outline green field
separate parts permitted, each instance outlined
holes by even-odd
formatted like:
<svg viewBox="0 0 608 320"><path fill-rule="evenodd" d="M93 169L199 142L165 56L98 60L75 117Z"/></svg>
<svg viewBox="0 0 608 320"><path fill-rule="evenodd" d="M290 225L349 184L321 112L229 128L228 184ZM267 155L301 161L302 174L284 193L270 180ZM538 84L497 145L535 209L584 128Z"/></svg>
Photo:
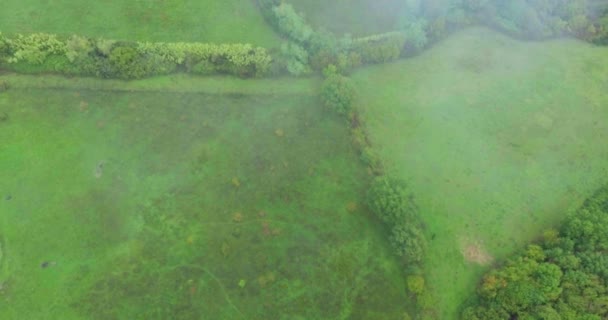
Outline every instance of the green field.
<svg viewBox="0 0 608 320"><path fill-rule="evenodd" d="M9 116L0 123L0 212L1 256L0 263L0 319L11 319L247 319L393 319L402 314L407 300L401 272L378 226L371 224L361 200L369 179L351 148L346 123L319 107L315 95L233 94L179 94L167 92L135 92L14 88L0 95L0 110Z"/></svg>
<svg viewBox="0 0 608 320"><path fill-rule="evenodd" d="M270 48L278 46L279 39L270 26L267 25L253 1L247 0L205 1L167 0L125 1L119 0L97 1L75 0L43 1L39 0L5 0L0 11L0 31L6 33L19 33L42 32L68 35L75 34L121 40L174 42L185 41L227 43L249 43Z"/></svg>
<svg viewBox="0 0 608 320"><path fill-rule="evenodd" d="M333 32L339 35L346 34L351 34L357 36L363 36L392 31L396 28L399 18L403 13L404 6L404 2L396 0L382 0L378 1L356 0L342 0L332 1L310 0L294 0L289 2L293 5L296 10L303 13L309 23L318 28L323 28Z"/></svg>
<svg viewBox="0 0 608 320"><path fill-rule="evenodd" d="M458 308L474 291L481 275L493 261L499 261L538 236L543 229L553 226L568 212L608 179L608 123L608 50L573 40L559 40L541 43L519 42L485 29L470 29L457 34L415 58L394 63L366 68L354 74L359 90L360 105L367 121L374 146L395 173L408 180L418 202L431 240L426 268L431 288L435 294L440 319L456 319Z"/></svg>
<svg viewBox="0 0 608 320"><path fill-rule="evenodd" d="M265 21L254 0L201 1L185 0L86 1L80 0L5 0L0 13L0 32L7 34L40 32L134 41L248 43L268 48L275 62L268 78L244 79L220 75L186 76L186 63L173 63L175 74L132 81L20 74L0 70L0 320L210 319L215 320L402 320L431 305L430 319L456 320L468 299L472 299L483 274L559 223L608 179L608 48L570 39L525 43L480 26L458 31L414 57L383 64L363 66L347 74L355 85L354 112L349 119L323 106L327 82L341 77L316 74L300 78L274 72L315 52L277 52L283 38ZM421 267L396 255L394 233L385 217L393 212L369 212L367 192L376 170L364 166L376 154L366 148L377 152L388 178L404 178L417 203L429 248ZM357 37L393 31L408 14L404 8L420 2L393 0L288 0L314 28ZM3 59L25 53L9 46L0 48ZM422 279L417 272L425 273L420 296L407 279ZM345 84L330 91L335 101L348 94ZM389 192L375 200L404 205ZM296 26L287 25L285 33L307 31L295 18ZM150 57L122 58L127 66ZM399 245L416 247L407 238ZM31 43L26 52L40 50Z"/></svg>

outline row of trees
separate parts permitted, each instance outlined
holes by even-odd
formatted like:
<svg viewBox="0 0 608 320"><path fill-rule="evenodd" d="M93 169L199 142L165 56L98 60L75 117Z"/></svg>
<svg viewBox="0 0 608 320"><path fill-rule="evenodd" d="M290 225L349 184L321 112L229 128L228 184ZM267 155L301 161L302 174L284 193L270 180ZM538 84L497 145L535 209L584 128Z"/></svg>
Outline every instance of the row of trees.
<svg viewBox="0 0 608 320"><path fill-rule="evenodd" d="M282 47L280 59L290 73L296 75L306 74L314 70L321 71L329 65L335 65L340 73L346 73L351 69L365 63L383 63L418 52L433 42L444 37L453 31L475 23L482 23L516 36L529 39L540 39L568 35L574 36L597 43L608 44L608 4L599 0L549 1L523 0L508 1L496 0L420 0L407 1L393 32L354 39L349 34L339 37L323 29L316 29L308 24L302 14L296 12L290 4L279 0L257 0L265 17L290 43Z"/></svg>
<svg viewBox="0 0 608 320"><path fill-rule="evenodd" d="M350 126L353 144L360 156L361 160L368 168L369 172L374 178L368 190L366 203L375 216L384 226L389 235L388 239L396 255L401 259L405 273L408 290L419 313L429 315L433 313L433 300L425 285L425 279L422 270L427 243L422 220L413 196L404 181L389 173L385 172L383 164L376 150L372 146L364 120L358 111L355 105L356 100L355 85L350 78L340 73L337 67L330 64L323 72L325 79L322 86L320 96L322 101L326 108L348 119Z"/></svg>
<svg viewBox="0 0 608 320"><path fill-rule="evenodd" d="M544 233L542 240L537 244L530 245L519 255L507 261L504 266L490 271L483 279L478 289L475 302L464 310L461 319L474 320L544 319L549 320L600 320L608 318L608 244L608 187L604 187L587 200L575 214L567 218L559 230L550 230Z"/></svg>
<svg viewBox="0 0 608 320"><path fill-rule="evenodd" d="M304 74L314 71L320 71L333 64L340 73L347 73L352 69L364 63L382 63L397 59L401 55L404 48L410 48L415 51L423 48L427 42L426 36L422 29L422 25L415 23L407 24L400 30L372 36L359 38L353 38L349 35L338 37L334 34L321 28L315 29L307 23L303 15L295 11L292 5L278 0L258 0L258 4L267 20L288 42L281 50L280 59L291 74L298 75Z"/></svg>
<svg viewBox="0 0 608 320"><path fill-rule="evenodd" d="M54 34L36 33L27 35L18 35L14 37L6 37L0 34L0 65L5 68L25 72L52 72L76 75L86 75L113 78L131 79L172 73L178 71L200 74L226 73L244 77L259 77L265 75L271 67L272 59L265 49L247 44L170 43L129 42L87 38L80 36L72 36L64 39Z"/></svg>
<svg viewBox="0 0 608 320"><path fill-rule="evenodd" d="M415 23L422 25L427 37L431 39L436 39L453 30L468 24L477 23L485 24L517 36L532 39L539 39L566 35L570 35L599 43L605 43L608 38L608 3L601 0L558 0L554 1L520 0L507 1L499 0L413 0L407 2L400 17L400 21L396 29L402 30L404 25Z"/></svg>

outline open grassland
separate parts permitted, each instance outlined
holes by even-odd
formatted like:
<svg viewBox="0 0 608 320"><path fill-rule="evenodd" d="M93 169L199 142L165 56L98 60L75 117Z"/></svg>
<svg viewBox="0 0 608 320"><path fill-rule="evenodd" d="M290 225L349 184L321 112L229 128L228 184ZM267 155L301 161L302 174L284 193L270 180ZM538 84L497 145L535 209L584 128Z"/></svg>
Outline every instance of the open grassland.
<svg viewBox="0 0 608 320"><path fill-rule="evenodd" d="M75 0L44 1L40 0L4 0L0 12L0 31L7 33L21 33L42 32L68 35L75 34L121 40L176 42L183 41L226 43L249 43L270 48L278 45L278 37L266 23L252 1L248 0L202 1L168 0L127 1L119 0L97 1Z"/></svg>
<svg viewBox="0 0 608 320"><path fill-rule="evenodd" d="M608 179L608 84L608 50L573 40L561 40L538 43L519 42L485 29L470 29L459 33L417 57L391 64L369 67L356 72L354 77L360 90L359 101L369 127L372 142L390 169L408 180L420 206L430 243L426 269L436 300L439 319L456 319L459 306L474 290L480 276L492 262L501 260L559 221L593 191Z"/></svg>
<svg viewBox="0 0 608 320"><path fill-rule="evenodd" d="M345 122L319 107L315 97L294 94L290 96L254 95L245 96L49 89L12 89L0 94L0 109L4 115L0 124L0 246L0 319L398 319L407 300L401 272L385 243L380 229L367 216L361 201L369 178L351 148Z"/></svg>
<svg viewBox="0 0 608 320"><path fill-rule="evenodd" d="M346 34L351 34L357 36L364 36L374 34L387 32L395 30L398 23L399 17L403 15L404 5L403 1L395 0L379 0L375 1L363 0L341 0L333 1L311 0L290 0L289 3L293 5L296 10L303 13L308 21L316 28L324 28L339 35Z"/></svg>

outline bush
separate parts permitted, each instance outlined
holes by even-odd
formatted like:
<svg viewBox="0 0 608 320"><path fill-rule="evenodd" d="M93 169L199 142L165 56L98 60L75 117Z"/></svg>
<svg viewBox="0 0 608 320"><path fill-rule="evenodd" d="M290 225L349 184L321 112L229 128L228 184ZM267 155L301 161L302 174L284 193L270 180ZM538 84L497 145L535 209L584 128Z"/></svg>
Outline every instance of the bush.
<svg viewBox="0 0 608 320"><path fill-rule="evenodd" d="M308 65L308 52L302 47L292 42L287 42L282 44L281 49L281 57L285 65L286 70L291 74L297 76L310 73L310 69Z"/></svg>
<svg viewBox="0 0 608 320"><path fill-rule="evenodd" d="M408 286L408 291L416 295L419 295L425 291L425 282L424 278L420 275L410 275L406 278L407 288Z"/></svg>
<svg viewBox="0 0 608 320"><path fill-rule="evenodd" d="M414 51L418 51L424 48L428 41L426 31L428 24L425 19L418 19L408 24L404 27L403 32L405 37L405 41L404 46L408 49Z"/></svg>
<svg viewBox="0 0 608 320"><path fill-rule="evenodd" d="M272 8L274 16L275 23L280 33L286 36L293 41L303 45L308 44L314 34L313 28L307 24L304 18L294 10L294 9L290 4L282 3Z"/></svg>
<svg viewBox="0 0 608 320"><path fill-rule="evenodd" d="M74 61L83 59L89 56L89 55L94 49L94 45L90 39L75 35L71 37L66 41L66 56L70 62L74 62Z"/></svg>
<svg viewBox="0 0 608 320"><path fill-rule="evenodd" d="M355 87L350 79L337 73L336 67L332 65L324 71L326 78L323 83L321 91L321 98L324 105L330 109L335 111L340 114L345 115L351 111L353 102L355 97Z"/></svg>
<svg viewBox="0 0 608 320"><path fill-rule="evenodd" d="M382 63L396 60L400 55L401 51L405 44L406 40L405 34L398 32L391 32L383 34L367 37L354 39L352 43L352 51L359 54L363 63Z"/></svg>
<svg viewBox="0 0 608 320"><path fill-rule="evenodd" d="M24 61L30 64L42 64L49 55L58 55L65 54L66 48L65 42L59 40L56 35L40 33L33 33L35 34L23 35L18 35L17 38L4 40L8 45L11 56L7 59L9 63L15 63Z"/></svg>
<svg viewBox="0 0 608 320"><path fill-rule="evenodd" d="M33 73L42 72L54 72L68 74L94 75L109 78L133 79L148 76L167 74L174 72L180 67L187 71L201 74L226 73L245 77L262 76L269 70L272 60L265 49L246 44L229 44L175 43L119 42L101 39L94 40L76 35L63 40L54 35L46 34L18 35L15 39L5 38L0 34L0 59L9 63L8 67L14 70Z"/></svg>
<svg viewBox="0 0 608 320"><path fill-rule="evenodd" d="M9 41L0 31L0 62L4 61L10 54L10 50Z"/></svg>
<svg viewBox="0 0 608 320"><path fill-rule="evenodd" d="M423 233L417 221L408 220L410 221L403 221L396 224L393 228L389 239L391 244L396 251L397 255L403 257L407 264L422 262L426 249L426 241Z"/></svg>
<svg viewBox="0 0 608 320"><path fill-rule="evenodd" d="M402 180L385 176L380 176L374 180L368 192L368 198L367 203L372 212L380 218L391 231L389 239L397 255L401 256L407 264L411 265L419 263L423 261L426 248L426 239L422 230L422 225L416 205L411 194L407 190L406 183Z"/></svg>
<svg viewBox="0 0 608 320"><path fill-rule="evenodd" d="M109 58L109 63L112 70L112 76L125 79L141 78L150 74L150 73L143 59L135 47L123 46L117 46L111 52Z"/></svg>
<svg viewBox="0 0 608 320"><path fill-rule="evenodd" d="M368 206L381 220L391 227L402 224L413 219L417 219L417 207L413 200L413 196L408 192L406 184L403 180L382 176L374 180L368 193Z"/></svg>

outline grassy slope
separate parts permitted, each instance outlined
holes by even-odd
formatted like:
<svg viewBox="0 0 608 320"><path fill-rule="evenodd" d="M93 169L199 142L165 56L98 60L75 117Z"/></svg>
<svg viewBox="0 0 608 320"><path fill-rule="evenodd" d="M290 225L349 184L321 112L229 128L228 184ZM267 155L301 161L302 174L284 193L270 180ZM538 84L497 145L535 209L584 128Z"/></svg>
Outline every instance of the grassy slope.
<svg viewBox="0 0 608 320"><path fill-rule="evenodd" d="M470 29L457 34L418 57L396 63L371 67L358 71L354 76L360 88L361 105L368 120L373 141L391 168L409 180L421 207L431 239L427 267L430 283L438 299L440 319L455 319L459 305L472 293L479 278L486 268L465 261L461 252L462 246L476 243L497 259L503 258L539 234L541 230L555 224L593 190L608 179L608 124L604 120L608 118L608 50L572 40L563 40L540 43L519 42L485 29Z"/></svg>
<svg viewBox="0 0 608 320"><path fill-rule="evenodd" d="M366 0L337 0L333 1L311 0L289 0L296 10L301 11L312 25L316 27L322 27L339 34L349 33L356 36L363 36L373 34L386 32L394 30L403 8L403 1L395 0L378 0L374 1Z"/></svg>
<svg viewBox="0 0 608 320"><path fill-rule="evenodd" d="M0 12L0 31L7 33L45 32L63 34L79 34L123 40L156 41L191 41L223 43L228 42L244 42L267 47L277 47L278 37L264 21L251 0L199 1L171 0L129 1L118 0L98 1L74 0L44 1L38 0L4 0Z"/></svg>
<svg viewBox="0 0 608 320"><path fill-rule="evenodd" d="M314 98L306 95L229 97L216 95L158 93L97 92L83 90L12 89L0 94L0 110L9 114L9 120L0 123L0 237L4 254L0 262L0 319L196 319L209 317L215 319L372 319L397 319L407 298L400 273L378 230L371 227L360 202L367 178L350 147L348 133L343 122L324 112ZM95 178L95 170L100 161L106 161L101 176ZM55 261L56 265L41 269L42 261Z"/></svg>

